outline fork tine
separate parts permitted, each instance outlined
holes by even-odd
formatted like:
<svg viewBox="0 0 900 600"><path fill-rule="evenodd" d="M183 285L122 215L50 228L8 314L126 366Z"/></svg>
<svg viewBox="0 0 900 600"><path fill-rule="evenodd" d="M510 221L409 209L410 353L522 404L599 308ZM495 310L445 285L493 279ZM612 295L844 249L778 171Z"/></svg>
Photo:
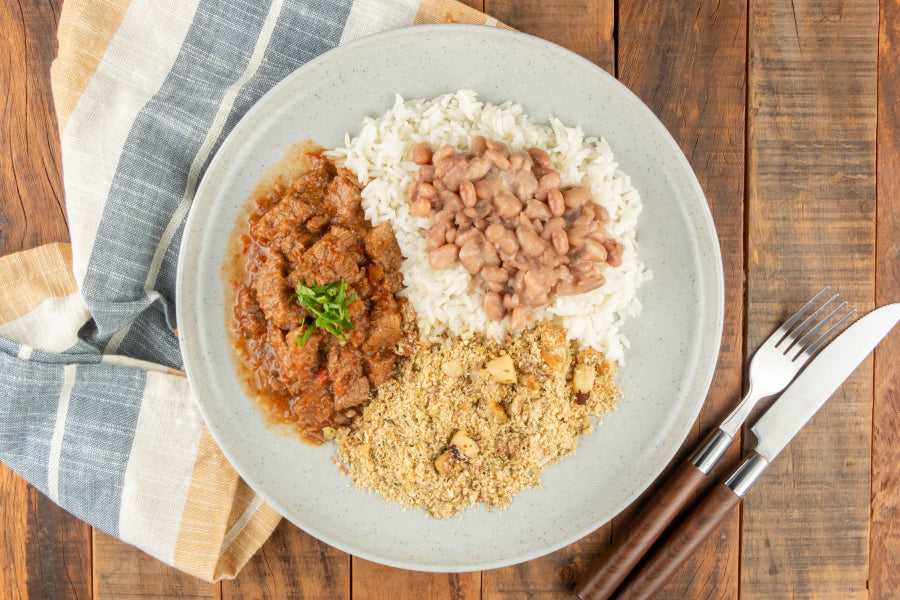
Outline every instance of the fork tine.
<svg viewBox="0 0 900 600"><path fill-rule="evenodd" d="M784 339L789 342L783 353L786 354L796 346L798 340L815 321L830 304L840 296L836 294L827 300L817 309L811 314L799 325L792 330Z"/></svg>
<svg viewBox="0 0 900 600"><path fill-rule="evenodd" d="M806 313L826 291L830 289L830 286L825 286L821 291L814 296L803 306L778 328L772 338L777 336L776 347L780 345L788 336L796 322L802 318Z"/></svg>
<svg viewBox="0 0 900 600"><path fill-rule="evenodd" d="M793 342L790 347L785 350L785 354L786 354L793 349L798 350L794 358L799 355L813 337L828 321L847 305L847 301L844 301L823 318L799 339Z"/></svg>
<svg viewBox="0 0 900 600"><path fill-rule="evenodd" d="M851 316L856 313L856 309L852 309L811 344L807 347L801 350L792 360L792 362L796 361L802 356L802 360L801 364L806 361L819 350L819 349ZM838 309L836 309L827 317L830 318ZM839 308L841 308L848 303L844 302Z"/></svg>

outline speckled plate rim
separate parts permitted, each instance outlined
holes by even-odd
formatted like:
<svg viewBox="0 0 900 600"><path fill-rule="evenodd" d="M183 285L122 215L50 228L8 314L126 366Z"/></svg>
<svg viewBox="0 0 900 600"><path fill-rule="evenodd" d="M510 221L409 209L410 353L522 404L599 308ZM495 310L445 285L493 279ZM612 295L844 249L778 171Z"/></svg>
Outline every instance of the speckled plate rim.
<svg viewBox="0 0 900 600"><path fill-rule="evenodd" d="M717 360L724 316L724 280L716 231L700 185L678 145L650 110L615 78L578 55L539 38L497 28L456 24L419 26L388 31L343 45L314 59L276 85L248 111L223 142L203 176L186 223L179 256L176 306L185 368L203 416L216 442L240 475L273 508L311 535L353 555L391 566L424 571L453 572L489 569L527 561L571 544L601 526L625 508L660 474L687 436L705 399ZM490 513L482 508L469 509L461 518L438 521L419 511L404 510L353 487L321 449L302 444L265 425L237 383L229 353L224 348L221 266L224 244L242 202L265 171L293 144L307 138L337 145L345 132L356 132L364 116L380 115L392 105L390 95L365 92L405 73L392 90L408 97L427 97L465 87L475 89L485 101L516 101L540 119L551 113L570 125L582 124L589 135L603 134L644 199L645 207L638 226L641 256L655 276L639 290L645 313L625 326L633 347L619 376L627 398L594 434L583 438L577 454L550 467L541 479L545 489L522 491L506 511ZM486 66L466 66L475 73L405 86L412 77L409 51L419 51L450 71L473 61L469 45L493 50ZM557 76L571 86L565 100L553 86L541 89L522 81L522 72L541 72L549 81ZM597 132L576 116L595 109L610 129ZM330 97L349 86L343 103ZM310 100L297 115L297 96ZM342 122L341 132L323 121Z"/></svg>

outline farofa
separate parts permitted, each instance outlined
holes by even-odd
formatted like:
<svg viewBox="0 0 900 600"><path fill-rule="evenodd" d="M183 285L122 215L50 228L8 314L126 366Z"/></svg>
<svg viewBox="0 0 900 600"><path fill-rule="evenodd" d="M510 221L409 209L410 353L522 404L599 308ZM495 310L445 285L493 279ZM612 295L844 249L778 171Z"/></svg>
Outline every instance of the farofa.
<svg viewBox="0 0 900 600"><path fill-rule="evenodd" d="M426 510L436 518L445 518L483 501L489 507L505 508L521 489L540 486L540 473L549 465L575 452L578 436L593 431L592 417L614 410L621 394L614 381L616 366L592 349L576 352L574 343L567 342L563 330L541 323L518 338L507 338L502 344L488 338L452 339L420 346L416 354L402 363L396 378L383 384L352 427L337 430L338 460L348 471L356 485L376 492L387 500ZM517 383L498 383L491 360L505 356L512 357ZM594 379L588 395L574 393L572 380L577 365Z"/></svg>

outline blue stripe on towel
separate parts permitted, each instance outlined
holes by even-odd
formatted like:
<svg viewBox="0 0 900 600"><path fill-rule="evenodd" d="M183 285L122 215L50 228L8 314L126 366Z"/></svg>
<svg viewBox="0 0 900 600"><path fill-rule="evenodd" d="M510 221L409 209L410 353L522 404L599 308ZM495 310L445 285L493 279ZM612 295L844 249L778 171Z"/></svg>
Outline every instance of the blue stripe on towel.
<svg viewBox="0 0 900 600"><path fill-rule="evenodd" d="M75 515L114 536L118 533L122 489L146 381L146 372L138 369L100 365L90 365L77 367L74 387L70 397L59 467L59 503Z"/></svg>
<svg viewBox="0 0 900 600"><path fill-rule="evenodd" d="M0 454L7 465L43 493L48 493L47 469L50 445L55 425L59 395L63 384L63 365L53 365L17 359L18 345L4 339L3 347L0 351L0 371L3 375L0 379Z"/></svg>

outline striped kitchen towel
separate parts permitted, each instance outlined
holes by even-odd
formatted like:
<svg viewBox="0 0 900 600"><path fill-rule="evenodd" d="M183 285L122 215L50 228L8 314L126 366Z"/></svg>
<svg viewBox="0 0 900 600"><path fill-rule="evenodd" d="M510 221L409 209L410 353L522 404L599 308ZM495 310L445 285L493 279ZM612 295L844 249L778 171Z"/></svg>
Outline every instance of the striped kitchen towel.
<svg viewBox="0 0 900 600"><path fill-rule="evenodd" d="M494 25L495 20L450 0L81 0L64 3L58 32L59 52L50 74L60 127L64 181L71 244L52 244L0 259L0 459L58 504L95 527L140 548L164 562L211 581L234 576L267 538L281 518L235 474L205 427L183 373L176 332L175 281L177 258L185 218L198 183L217 148L240 117L272 86L310 59L340 44L381 30L420 23L454 21Z"/></svg>

